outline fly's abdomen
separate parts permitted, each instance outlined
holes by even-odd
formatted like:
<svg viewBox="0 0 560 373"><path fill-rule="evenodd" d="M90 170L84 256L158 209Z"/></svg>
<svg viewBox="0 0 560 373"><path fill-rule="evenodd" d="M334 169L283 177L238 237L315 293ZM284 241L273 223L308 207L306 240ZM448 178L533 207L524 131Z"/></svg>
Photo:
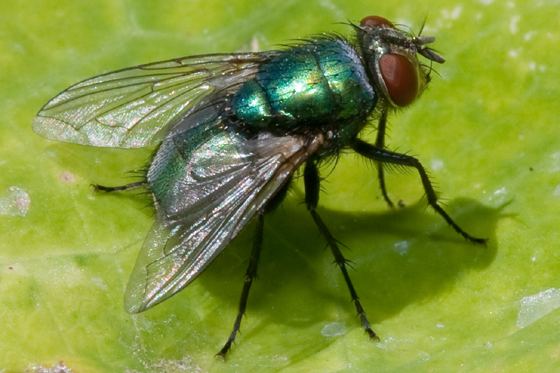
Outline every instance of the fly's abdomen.
<svg viewBox="0 0 560 373"><path fill-rule="evenodd" d="M262 65L254 79L245 83L233 97L232 111L241 122L252 127L265 128L273 127L286 129L301 126L325 125L336 123L363 122L375 105L377 98L357 53L346 41L338 38L322 38L284 51L270 61Z"/></svg>

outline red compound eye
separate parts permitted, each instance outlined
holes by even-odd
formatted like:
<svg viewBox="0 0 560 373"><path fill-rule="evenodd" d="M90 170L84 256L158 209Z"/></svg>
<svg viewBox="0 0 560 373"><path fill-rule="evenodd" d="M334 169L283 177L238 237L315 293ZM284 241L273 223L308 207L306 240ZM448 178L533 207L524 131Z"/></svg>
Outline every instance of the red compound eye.
<svg viewBox="0 0 560 373"><path fill-rule="evenodd" d="M393 54L389 53L383 55L379 61L380 72L388 93L392 102L398 106L405 106L413 102L416 98L418 94L418 74L415 67L405 56L398 54Z"/></svg>
<svg viewBox="0 0 560 373"><path fill-rule="evenodd" d="M378 16L368 16L363 18L360 22L360 26L366 26L374 28L375 27L383 27L394 28L394 25L388 20L382 17Z"/></svg>

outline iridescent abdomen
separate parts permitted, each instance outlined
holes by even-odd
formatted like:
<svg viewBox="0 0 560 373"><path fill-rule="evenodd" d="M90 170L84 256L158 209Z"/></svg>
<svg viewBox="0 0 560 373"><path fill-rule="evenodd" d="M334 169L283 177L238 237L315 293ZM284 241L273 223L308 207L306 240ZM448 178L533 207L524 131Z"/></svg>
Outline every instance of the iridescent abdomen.
<svg viewBox="0 0 560 373"><path fill-rule="evenodd" d="M348 42L338 38L322 38L288 49L261 66L255 78L245 83L234 96L232 106L233 113L242 123L251 127L262 128L296 129L300 127L338 125L356 127L355 132L359 130L365 119L375 106L377 99L376 93L368 80L366 72L356 51Z"/></svg>

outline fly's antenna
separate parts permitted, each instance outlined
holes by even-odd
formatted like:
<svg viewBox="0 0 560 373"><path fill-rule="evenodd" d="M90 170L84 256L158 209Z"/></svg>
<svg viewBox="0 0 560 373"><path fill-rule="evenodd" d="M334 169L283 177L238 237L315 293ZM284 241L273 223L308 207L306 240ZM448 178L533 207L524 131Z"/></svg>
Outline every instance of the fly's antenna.
<svg viewBox="0 0 560 373"><path fill-rule="evenodd" d="M434 62L439 63L441 64L445 62L445 58L439 54L433 49L428 47L426 47L422 44L417 44L417 52L424 57Z"/></svg>
<svg viewBox="0 0 560 373"><path fill-rule="evenodd" d="M429 60L440 64L445 62L444 57L437 53L437 51L425 45L430 44L435 41L435 37L431 36L426 36L422 35L424 29L427 22L427 16L425 16L422 23L417 35L412 37L412 40L417 49L418 53ZM432 70L432 65L430 62L430 73Z"/></svg>
<svg viewBox="0 0 560 373"><path fill-rule="evenodd" d="M421 24L419 32L417 34L418 38L419 37L421 36L427 22L427 20L428 16L426 15L423 20L422 24Z"/></svg>

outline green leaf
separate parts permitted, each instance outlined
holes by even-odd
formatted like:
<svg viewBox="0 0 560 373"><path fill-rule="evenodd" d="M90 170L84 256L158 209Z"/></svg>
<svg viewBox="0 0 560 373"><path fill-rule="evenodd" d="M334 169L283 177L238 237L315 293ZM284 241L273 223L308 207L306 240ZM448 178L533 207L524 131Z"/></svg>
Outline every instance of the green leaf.
<svg viewBox="0 0 560 373"><path fill-rule="evenodd" d="M324 0L314 1L106 1L87 2L57 1L30 2L17 0L4 5L0 20L0 321L0 371L16 371L63 362L75 372L286 371L294 372L377 371L534 371L557 367L560 362L560 267L558 217L560 206L560 130L557 122L560 70L556 51L560 40L556 16L560 9L557 2L482 1L465 3L434 1L427 3ZM341 275L301 202L303 195L299 180L286 202L266 220L264 251L238 341L225 362L213 357L225 340L233 323L252 239L252 226L245 230L200 278L174 298L142 314L131 316L123 311L122 298L129 273L153 217L148 197L136 194L94 194L89 183L118 185L132 180L128 171L141 169L149 160L150 150L99 149L47 141L30 131L35 112L52 96L74 82L112 69L184 55L269 48L326 30L350 34L349 27L335 22L356 21L368 14L378 14L418 30L427 15L424 33L438 36L435 46L448 61L438 68L430 88L415 105L390 117L389 147L417 155L427 167L451 215L469 232L490 238L487 248L466 243L427 207L415 172L391 172L387 180L391 196L406 207L390 211L381 200L374 167L352 154L344 154L324 184L320 212L352 263L351 277L381 342L370 342L361 329ZM373 124L367 136L374 137Z"/></svg>

